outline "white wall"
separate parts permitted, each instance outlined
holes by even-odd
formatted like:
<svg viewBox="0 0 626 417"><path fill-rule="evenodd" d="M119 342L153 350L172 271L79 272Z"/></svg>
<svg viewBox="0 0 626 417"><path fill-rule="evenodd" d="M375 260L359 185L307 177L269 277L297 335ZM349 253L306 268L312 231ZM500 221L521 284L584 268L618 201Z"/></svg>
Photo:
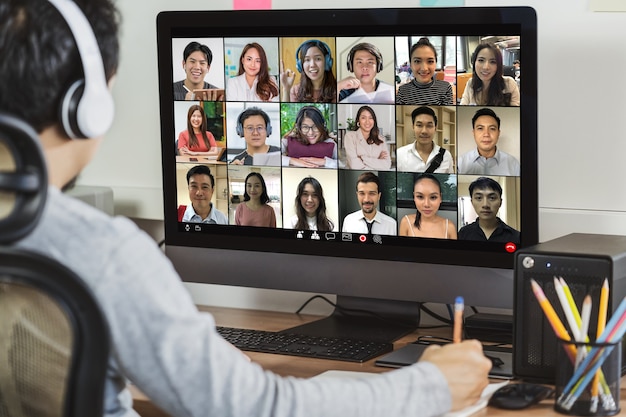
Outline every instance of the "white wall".
<svg viewBox="0 0 626 417"><path fill-rule="evenodd" d="M589 0L529 0L523 3L498 0L466 0L466 6L528 5L536 8L538 14L539 112L539 169L540 239L544 241L572 232L615 234L626 235L626 187L621 183L619 170L626 154L626 117L626 85L622 75L626 66L626 13L600 13L589 11ZM123 14L122 57L114 92L117 105L116 120L98 155L82 176L79 184L113 187L117 213L131 216L156 219L162 218L161 173L156 44L156 16L159 10L178 9L206 9L209 3L213 9L230 9L233 0L180 0L174 3L168 0L135 1L119 0L118 4ZM262 307L292 310L308 295L284 294L280 292L224 288L202 285L188 285L196 301L207 304ZM343 0L342 7L378 7L378 0ZM408 7L416 4L416 0L395 0L384 3L386 7ZM293 8L293 1L273 0L274 8ZM318 0L316 8L336 7L336 0Z"/></svg>

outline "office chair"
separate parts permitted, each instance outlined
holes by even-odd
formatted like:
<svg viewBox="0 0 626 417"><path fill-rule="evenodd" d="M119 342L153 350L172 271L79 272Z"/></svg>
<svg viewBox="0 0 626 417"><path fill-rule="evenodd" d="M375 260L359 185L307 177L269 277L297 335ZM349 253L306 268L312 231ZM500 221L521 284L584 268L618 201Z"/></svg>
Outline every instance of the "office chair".
<svg viewBox="0 0 626 417"><path fill-rule="evenodd" d="M10 245L31 232L41 216L47 195L47 174L44 160L36 134L31 127L14 117L0 113L0 417L20 417L101 416L103 412L103 397L110 342L107 322L91 291L77 275L53 259Z"/></svg>

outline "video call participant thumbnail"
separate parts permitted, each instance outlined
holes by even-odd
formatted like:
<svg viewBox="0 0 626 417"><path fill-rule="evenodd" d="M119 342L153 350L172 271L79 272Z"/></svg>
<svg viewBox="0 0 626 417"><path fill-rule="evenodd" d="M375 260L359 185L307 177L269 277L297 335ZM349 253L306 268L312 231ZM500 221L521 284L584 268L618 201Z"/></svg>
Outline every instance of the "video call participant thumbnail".
<svg viewBox="0 0 626 417"><path fill-rule="evenodd" d="M190 168L186 175L189 193L190 205L180 205L178 208L178 221L183 222L196 223L217 224L228 225L228 217L215 208L211 201L215 184L215 180L208 166L204 165L198 165Z"/></svg>
<svg viewBox="0 0 626 417"><path fill-rule="evenodd" d="M315 106L303 106L297 113L293 128L281 139L282 166L292 166L312 168L336 168L338 155L337 145L334 139L330 137L330 133L327 127L327 122L319 108Z"/></svg>
<svg viewBox="0 0 626 417"><path fill-rule="evenodd" d="M420 237L424 237L446 239L456 239L457 235L456 226L452 221L437 214L442 202L442 195L441 184L435 175L428 173L418 175L414 182L413 193L414 201L416 208L416 213L403 216L401 221L399 233L400 236Z"/></svg>
<svg viewBox="0 0 626 417"><path fill-rule="evenodd" d="M245 181L244 201L238 204L235 213L235 224L239 226L271 227L275 228L277 224L274 209L269 205L270 199L267 191L267 187L263 176L257 172L251 172L246 176Z"/></svg>
<svg viewBox="0 0 626 417"><path fill-rule="evenodd" d="M234 157L230 164L239 165L254 165L254 155L263 154L276 153L278 157L281 150L276 146L266 144L266 140L272 133L272 127L269 115L263 110L258 107L250 107L240 113L237 119L236 132L239 136L244 138L246 143L246 149ZM280 165L280 159L276 165Z"/></svg>
<svg viewBox="0 0 626 417"><path fill-rule="evenodd" d="M300 76L299 84L294 84L295 78L295 72L290 69L284 69L284 63L281 59L280 70L281 94L281 102L298 102L313 103L318 102L335 103L337 99L337 82L333 70L333 61L332 52L328 44L318 39L304 41L298 48L295 53L296 68Z"/></svg>
<svg viewBox="0 0 626 417"><path fill-rule="evenodd" d="M228 79L226 89L227 99L230 101L279 101L279 90L277 82L269 73L269 66L267 56L263 47L258 42L254 42L245 45L240 55L238 75Z"/></svg>
<svg viewBox="0 0 626 417"><path fill-rule="evenodd" d="M215 89L219 95L212 97L204 97L208 100L216 101L224 99L223 94L223 90L219 90L219 87L212 85L204 80L209 71L213 57L212 52L208 46L192 40L184 49L182 65L186 75L186 79L173 83L174 100L192 100L197 99L193 90L206 89Z"/></svg>
<svg viewBox="0 0 626 417"><path fill-rule="evenodd" d="M316 178L308 176L301 180L297 187L297 193L295 199L295 208L296 214L292 216L285 226L289 228L299 230L326 231L332 231L334 228L334 222L328 218L326 212L326 200L325 200L322 186Z"/></svg>
<svg viewBox="0 0 626 417"><path fill-rule="evenodd" d="M371 43L364 42L354 45L348 54L347 61L347 70L355 75L339 81L337 86L338 94L338 101L341 103L372 103L393 104L395 101L395 87L376 78L377 74L383 70L383 58L379 49Z"/></svg>
<svg viewBox="0 0 626 417"><path fill-rule="evenodd" d="M503 75L503 60L501 50L494 45L487 43L481 43L476 48L471 57L471 61L473 70L472 77L468 81L464 91L460 104L467 105L508 106L520 106L520 97L519 88L515 79L509 76Z"/></svg>
<svg viewBox="0 0 626 417"><path fill-rule="evenodd" d="M397 235L397 225L396 220L378 210L378 206L381 196L381 183L379 177L371 172L365 172L358 177L356 187L356 194L361 210L348 214L344 219L341 232L360 233L362 234Z"/></svg>
<svg viewBox="0 0 626 417"><path fill-rule="evenodd" d="M501 130L500 129L501 120L491 108L482 108L477 111L472 119L472 126L473 134L476 145L476 149L466 153L459 158L458 169L458 174L479 175L520 176L520 163L515 157L497 148L497 144L500 137Z"/></svg>
<svg viewBox="0 0 626 417"><path fill-rule="evenodd" d="M444 173L454 173L454 165L451 153L434 142L438 120L434 110L426 106L422 106L414 109L411 114L414 134L416 139L412 144L403 146L397 149L396 154L398 171L411 172Z"/></svg>
<svg viewBox="0 0 626 417"><path fill-rule="evenodd" d="M202 106L195 104L189 107L187 115L187 129L180 132L177 142L177 150L180 155L194 155L192 156L203 155L207 156L219 154L215 138L211 132L207 130L207 120L205 112Z"/></svg>
<svg viewBox="0 0 626 417"><path fill-rule="evenodd" d="M384 138L380 132L377 121L376 114L373 108L369 106L361 106L358 110L356 116L356 125L355 130L346 132L343 140L346 158L346 164L348 168L362 170L366 169L379 170L389 170L392 164L390 152Z"/></svg>
<svg viewBox="0 0 626 417"><path fill-rule="evenodd" d="M469 185L469 190L473 207L478 216L474 222L464 226L459 230L458 235L459 239L470 240L500 242L509 242L520 243L520 232L509 226L497 216L499 210L502 205L502 188L498 182L488 177L480 177Z"/></svg>
<svg viewBox="0 0 626 417"><path fill-rule="evenodd" d="M396 104L439 105L453 105L453 98L452 87L449 82L435 79L437 66L437 51L428 38L424 37L418 40L410 49L410 67L413 75L413 79L407 83L400 86L396 97Z"/></svg>

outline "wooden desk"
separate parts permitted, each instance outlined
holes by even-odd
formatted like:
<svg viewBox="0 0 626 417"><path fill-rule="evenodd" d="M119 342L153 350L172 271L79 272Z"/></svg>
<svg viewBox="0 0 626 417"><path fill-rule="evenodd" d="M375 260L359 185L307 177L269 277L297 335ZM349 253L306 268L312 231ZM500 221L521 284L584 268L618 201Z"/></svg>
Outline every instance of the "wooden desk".
<svg viewBox="0 0 626 417"><path fill-rule="evenodd" d="M312 377L328 370L341 370L379 373L389 371L389 368L378 367L374 365L375 359L362 364L331 360L307 358L283 355L245 352L253 361L261 364L264 368L283 376ZM278 331L318 319L320 316L304 315L298 316L294 314L262 311L200 306L200 310L212 313L218 325L230 327L236 327L274 331ZM553 400L547 400L538 405L523 411L511 411L489 408L480 411L473 415L477 417L528 417L549 417L564 416L553 410ZM134 387L131 387L136 411L143 417L170 417L152 404L149 399ZM620 416L626 416L626 379L622 379L621 388L621 411ZM415 340L417 336L417 332L402 338L394 343L396 349Z"/></svg>

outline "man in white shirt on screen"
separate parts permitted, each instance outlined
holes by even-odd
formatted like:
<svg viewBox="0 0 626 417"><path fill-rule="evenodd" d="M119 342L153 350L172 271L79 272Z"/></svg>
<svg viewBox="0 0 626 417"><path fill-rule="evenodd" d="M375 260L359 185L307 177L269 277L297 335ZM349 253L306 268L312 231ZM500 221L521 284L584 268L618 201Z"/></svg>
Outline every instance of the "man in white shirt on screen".
<svg viewBox="0 0 626 417"><path fill-rule="evenodd" d="M377 208L381 195L381 189L379 177L371 172L365 172L358 177L356 189L358 201L361 209L346 216L343 221L342 232L358 233L373 235L397 235L397 225L396 220L378 211Z"/></svg>
<svg viewBox="0 0 626 417"><path fill-rule="evenodd" d="M179 206L179 213L183 212L182 218L182 222L195 223L218 224L228 225L228 219L225 214L213 207L211 200L213 195L215 180L208 166L204 165L198 165L191 168L187 173L187 179L189 196L191 204L187 206Z"/></svg>

